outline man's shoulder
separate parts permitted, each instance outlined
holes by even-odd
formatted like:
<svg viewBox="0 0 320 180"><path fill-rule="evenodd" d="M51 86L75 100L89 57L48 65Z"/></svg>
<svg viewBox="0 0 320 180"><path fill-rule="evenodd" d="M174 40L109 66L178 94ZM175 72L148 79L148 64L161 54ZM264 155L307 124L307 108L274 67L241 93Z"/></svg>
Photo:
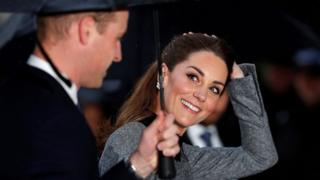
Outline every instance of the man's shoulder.
<svg viewBox="0 0 320 180"><path fill-rule="evenodd" d="M19 102L28 101L31 103L38 101L42 101L46 102L51 101L57 101L57 100L68 96L64 96L65 92L56 80L46 73L40 70L27 65L17 70L20 71L16 73L11 77L1 86L0 95L1 98L8 99L11 101L19 100Z"/></svg>
<svg viewBox="0 0 320 180"><path fill-rule="evenodd" d="M8 81L5 85L10 88L15 87L21 87L20 90L22 90L31 89L40 91L41 90L45 90L52 89L59 85L56 81L55 79L45 72L41 70L34 67L28 66L30 65L26 65L19 68L15 74L10 77Z"/></svg>
<svg viewBox="0 0 320 180"><path fill-rule="evenodd" d="M41 71L37 69L33 68L34 69L24 69L13 77L1 88L0 93L0 106L1 114L6 117L10 119L29 119L40 118L48 120L49 119L59 118L58 116L68 117L69 119L81 117L81 114L77 108L60 85L52 78L48 75Z"/></svg>

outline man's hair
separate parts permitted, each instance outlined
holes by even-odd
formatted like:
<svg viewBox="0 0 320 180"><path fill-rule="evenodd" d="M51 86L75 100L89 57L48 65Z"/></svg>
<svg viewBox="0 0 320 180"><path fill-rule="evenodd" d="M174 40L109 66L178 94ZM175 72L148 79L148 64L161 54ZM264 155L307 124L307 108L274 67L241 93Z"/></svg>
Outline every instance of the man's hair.
<svg viewBox="0 0 320 180"><path fill-rule="evenodd" d="M86 16L90 16L95 20L98 32L103 33L105 29L105 28L110 21L114 20L114 13L110 12L85 12L83 13L65 14L59 15L45 16L41 16L39 17L37 22L38 30L38 37L40 41L44 40L48 34L53 35L56 40L59 40L67 38L69 34L69 30L73 22L77 21Z"/></svg>

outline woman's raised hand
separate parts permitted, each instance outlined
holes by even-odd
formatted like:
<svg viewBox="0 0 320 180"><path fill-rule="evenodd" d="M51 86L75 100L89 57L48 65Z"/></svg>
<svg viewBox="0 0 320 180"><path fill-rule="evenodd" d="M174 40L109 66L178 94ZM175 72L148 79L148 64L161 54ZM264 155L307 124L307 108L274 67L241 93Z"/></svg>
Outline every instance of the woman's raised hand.
<svg viewBox="0 0 320 180"><path fill-rule="evenodd" d="M243 72L240 68L236 62L234 62L231 74L231 79L235 79L242 78L244 77L244 73Z"/></svg>

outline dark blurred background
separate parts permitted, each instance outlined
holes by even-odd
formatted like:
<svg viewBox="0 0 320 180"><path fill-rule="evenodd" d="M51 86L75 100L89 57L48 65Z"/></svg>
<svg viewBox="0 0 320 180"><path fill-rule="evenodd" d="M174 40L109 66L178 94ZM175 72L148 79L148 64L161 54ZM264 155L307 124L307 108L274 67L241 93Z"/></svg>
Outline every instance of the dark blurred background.
<svg viewBox="0 0 320 180"><path fill-rule="evenodd" d="M319 115L320 93L320 15L319 6L313 1L299 1L295 2L275 1L246 1L226 0L222 1L210 0L188 0L181 2L159 5L160 45L162 49L172 37L189 31L213 34L228 41L234 49L238 56L237 63L247 62L256 64L263 96L273 136L279 155L279 161L277 165L263 173L245 179L295 178L309 178L320 177L320 166L316 166L320 161L319 141L317 137ZM81 89L79 93L79 99L85 115L95 129L104 136L104 126L108 126L110 121L114 122L117 111L128 95L138 79L154 59L155 53L152 7L146 6L131 9L128 30L123 40L122 46L123 52L123 62L112 65L101 89ZM33 49L34 33L7 32L3 33L0 28L0 42L12 33L19 35L0 48L0 85L4 84L7 78L26 60ZM240 134L236 131L226 128L225 131L232 137L239 138ZM0 22L1 26L6 25L9 15L1 15Z"/></svg>

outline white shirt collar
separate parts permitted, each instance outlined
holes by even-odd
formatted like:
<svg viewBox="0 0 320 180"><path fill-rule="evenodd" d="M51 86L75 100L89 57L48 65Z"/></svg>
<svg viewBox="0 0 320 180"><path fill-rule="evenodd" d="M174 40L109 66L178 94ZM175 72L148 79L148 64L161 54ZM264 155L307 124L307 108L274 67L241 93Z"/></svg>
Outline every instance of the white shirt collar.
<svg viewBox="0 0 320 180"><path fill-rule="evenodd" d="M212 125L207 126L207 127L200 124L196 124L187 128L187 134L192 144L201 147L206 147L206 145L204 141L202 140L200 136L206 131L212 133L213 137L212 135L211 140L213 147L223 147L223 144L219 136L218 130L216 126L212 124Z"/></svg>
<svg viewBox="0 0 320 180"><path fill-rule="evenodd" d="M38 57L34 55L31 55L28 60L27 63L29 65L36 68L40 69L53 77L63 88L69 96L76 106L77 104L78 106L77 89L75 83L72 83L71 87L68 87L58 76L54 71L50 65L47 61L43 60ZM65 76L67 79L67 76L63 74L61 75Z"/></svg>

